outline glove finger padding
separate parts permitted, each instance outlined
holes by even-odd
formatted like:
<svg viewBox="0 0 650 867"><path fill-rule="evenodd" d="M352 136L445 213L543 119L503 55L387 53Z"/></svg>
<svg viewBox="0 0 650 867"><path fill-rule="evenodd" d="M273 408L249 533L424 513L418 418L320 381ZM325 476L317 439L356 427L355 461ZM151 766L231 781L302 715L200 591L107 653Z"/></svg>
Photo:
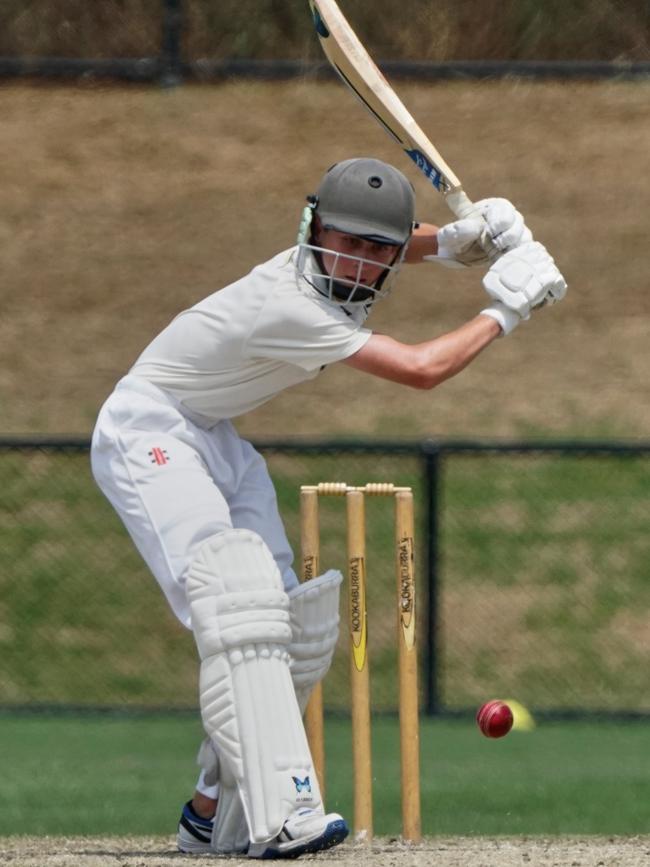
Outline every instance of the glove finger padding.
<svg viewBox="0 0 650 867"><path fill-rule="evenodd" d="M531 310L545 303L555 303L564 297L567 289L566 282L543 245L537 242L528 242L505 254L492 265L483 279L483 285L488 294L495 300L500 302L523 318L527 318L530 314Z"/></svg>
<svg viewBox="0 0 650 867"><path fill-rule="evenodd" d="M487 198L476 203L476 207L487 224L488 234L493 245L502 253L526 243L532 241L532 233L525 223L522 214L507 199L499 198Z"/></svg>
<svg viewBox="0 0 650 867"><path fill-rule="evenodd" d="M465 267L489 262L489 257L481 243L487 232L487 226L483 220L470 217L447 224L439 229L437 235L438 255L424 257L430 261L436 261L454 267Z"/></svg>
<svg viewBox="0 0 650 867"><path fill-rule="evenodd" d="M441 227L437 232L438 253L436 257L428 256L423 257L430 261L437 261L452 267L469 266L488 263L497 255L532 241L532 234L525 224L523 216L508 200L501 198L489 198L481 200L475 204L475 214Z"/></svg>
<svg viewBox="0 0 650 867"><path fill-rule="evenodd" d="M558 273L559 278L548 290L547 294L540 305L534 305L537 306L541 306L545 304L549 306L559 302L565 297L567 290L567 286L566 282L558 270Z"/></svg>

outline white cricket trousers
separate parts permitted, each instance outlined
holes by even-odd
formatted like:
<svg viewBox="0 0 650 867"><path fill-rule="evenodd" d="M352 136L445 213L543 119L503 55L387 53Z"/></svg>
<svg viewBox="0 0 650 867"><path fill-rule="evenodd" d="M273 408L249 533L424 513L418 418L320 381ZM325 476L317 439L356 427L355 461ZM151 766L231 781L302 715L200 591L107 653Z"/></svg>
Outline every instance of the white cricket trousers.
<svg viewBox="0 0 650 867"><path fill-rule="evenodd" d="M186 627L191 628L190 614L184 586L187 573L197 549L209 536L230 528L252 529L263 538L276 560L287 592L299 583L292 568L293 556L278 510L275 491L263 459L247 441L241 439L229 421L222 421L207 430L192 422L171 397L141 378L129 375L120 381L101 409L92 438L91 463L95 480L121 518L137 548L160 585L175 615Z"/></svg>

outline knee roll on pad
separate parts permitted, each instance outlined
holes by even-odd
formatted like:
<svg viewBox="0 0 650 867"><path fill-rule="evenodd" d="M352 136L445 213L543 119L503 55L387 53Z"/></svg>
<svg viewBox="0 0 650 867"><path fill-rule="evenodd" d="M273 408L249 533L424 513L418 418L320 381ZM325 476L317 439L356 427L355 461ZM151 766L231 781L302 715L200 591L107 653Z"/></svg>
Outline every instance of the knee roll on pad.
<svg viewBox="0 0 650 867"><path fill-rule="evenodd" d="M263 842L277 835L288 816L301 806L321 809L320 794L289 669L288 647L292 637L288 598L283 588L280 573L267 546L257 534L246 530L232 530L212 536L201 547L189 570L186 586L196 643L201 657L200 702L204 727L218 749L219 761L237 785L252 842Z"/></svg>
<svg viewBox="0 0 650 867"><path fill-rule="evenodd" d="M280 646L289 644L291 637L288 609L288 600L277 565L264 541L255 533L245 530L231 530L213 536L202 545L190 568L186 582L186 590L190 606L192 626L201 659L223 652L262 642L271 642Z"/></svg>

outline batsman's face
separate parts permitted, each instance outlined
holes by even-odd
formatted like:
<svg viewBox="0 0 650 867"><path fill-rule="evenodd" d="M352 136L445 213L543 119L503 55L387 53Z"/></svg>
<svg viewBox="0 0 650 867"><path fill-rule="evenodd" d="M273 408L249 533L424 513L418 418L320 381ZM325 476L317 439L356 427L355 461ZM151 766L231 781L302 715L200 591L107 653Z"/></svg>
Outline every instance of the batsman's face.
<svg viewBox="0 0 650 867"><path fill-rule="evenodd" d="M395 259L400 248L398 245L382 244L332 229L325 229L321 227L315 240L322 249L322 261L328 275L335 279L369 286L373 286L385 270Z"/></svg>

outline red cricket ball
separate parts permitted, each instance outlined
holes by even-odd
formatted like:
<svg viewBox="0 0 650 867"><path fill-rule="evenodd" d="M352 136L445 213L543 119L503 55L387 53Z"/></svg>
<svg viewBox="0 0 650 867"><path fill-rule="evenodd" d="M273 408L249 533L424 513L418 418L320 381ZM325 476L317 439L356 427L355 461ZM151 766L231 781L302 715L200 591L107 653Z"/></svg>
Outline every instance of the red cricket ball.
<svg viewBox="0 0 650 867"><path fill-rule="evenodd" d="M492 700L482 705L479 710L476 717L478 725L481 731L486 737L493 738L499 738L505 736L511 730L513 723L513 715L511 709L505 702L498 700Z"/></svg>

